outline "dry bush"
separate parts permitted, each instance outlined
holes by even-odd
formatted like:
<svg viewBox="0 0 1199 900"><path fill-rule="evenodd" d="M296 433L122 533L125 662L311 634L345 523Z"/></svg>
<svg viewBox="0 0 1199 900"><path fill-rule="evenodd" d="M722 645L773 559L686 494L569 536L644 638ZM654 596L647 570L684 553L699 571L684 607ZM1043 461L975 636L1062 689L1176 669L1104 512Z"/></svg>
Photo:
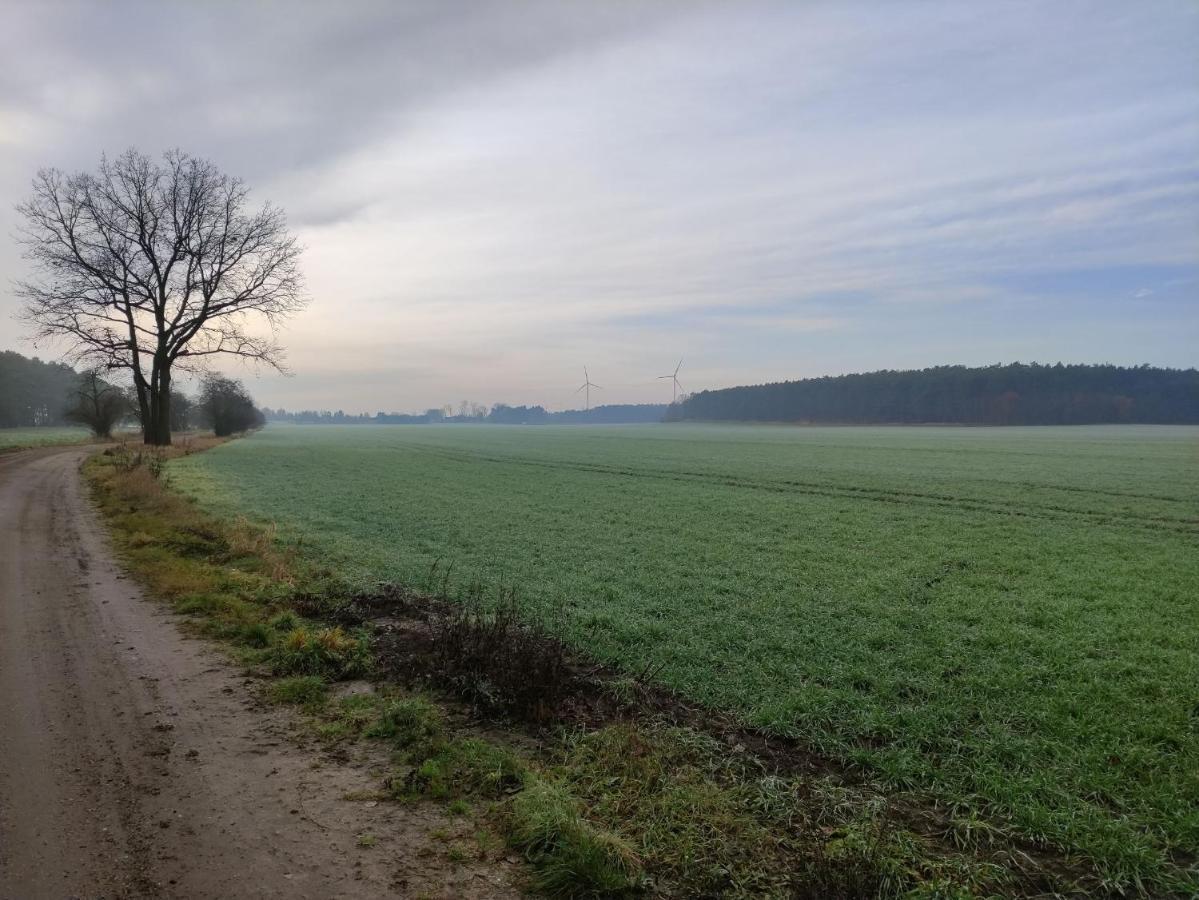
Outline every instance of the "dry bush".
<svg viewBox="0 0 1199 900"><path fill-rule="evenodd" d="M430 621L432 668L440 681L480 708L497 711L540 722L552 719L568 685L570 674L565 646L561 641L522 619L516 591L500 586L495 605L485 604L482 586L475 583L461 603L447 604Z"/></svg>

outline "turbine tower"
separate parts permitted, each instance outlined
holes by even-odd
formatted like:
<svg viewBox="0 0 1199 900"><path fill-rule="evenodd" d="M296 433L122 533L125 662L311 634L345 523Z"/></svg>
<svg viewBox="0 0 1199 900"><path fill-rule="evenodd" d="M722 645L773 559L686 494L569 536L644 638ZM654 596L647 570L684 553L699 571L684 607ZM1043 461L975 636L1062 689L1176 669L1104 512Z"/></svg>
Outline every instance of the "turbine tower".
<svg viewBox="0 0 1199 900"><path fill-rule="evenodd" d="M584 366L585 378L585 382L576 390L576 394L585 391L585 407L586 411L590 410L590 388L603 389L598 385L590 382L588 371Z"/></svg>
<svg viewBox="0 0 1199 900"><path fill-rule="evenodd" d="M672 380L672 404L676 402L679 395L682 391L682 387L677 377L678 372L681 368L682 362L681 358L674 372L668 375L658 376L659 380L668 379Z"/></svg>

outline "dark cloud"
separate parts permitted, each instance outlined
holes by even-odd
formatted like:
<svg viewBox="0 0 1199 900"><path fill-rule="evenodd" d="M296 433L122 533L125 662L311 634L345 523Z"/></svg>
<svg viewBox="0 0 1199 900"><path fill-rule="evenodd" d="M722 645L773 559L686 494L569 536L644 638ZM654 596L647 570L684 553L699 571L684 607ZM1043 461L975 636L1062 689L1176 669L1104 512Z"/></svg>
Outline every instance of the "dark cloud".
<svg viewBox="0 0 1199 900"><path fill-rule="evenodd" d="M1 87L5 103L42 117L87 126L88 143L59 151L78 165L102 150L116 151L133 144L145 147L187 146L253 178L284 168L310 166L404 125L406 115L435 104L444 94L495 82L559 56L586 51L634 32L643 33L697 6L664 2L583 4L554 2L326 2L170 3L157 2L61 3L53 1L23 6L6 22Z"/></svg>

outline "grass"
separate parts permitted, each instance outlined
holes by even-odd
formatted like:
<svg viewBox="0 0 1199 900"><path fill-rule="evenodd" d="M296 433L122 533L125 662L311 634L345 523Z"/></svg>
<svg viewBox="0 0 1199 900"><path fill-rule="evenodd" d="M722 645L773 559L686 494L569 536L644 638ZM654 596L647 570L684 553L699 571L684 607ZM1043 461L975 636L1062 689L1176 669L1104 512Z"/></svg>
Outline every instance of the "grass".
<svg viewBox="0 0 1199 900"><path fill-rule="evenodd" d="M390 783L396 797L450 799L450 812L467 813L466 797L489 804L488 815L511 847L521 852L532 868L534 887L555 896L606 897L650 893L660 896L783 897L958 897L986 895L1011 884L1005 868L969 856L933 852L928 842L893 825L884 802L867 789L839 786L834 779L768 776L748 759L687 728L627 723L563 735L539 755L451 729L437 706L418 696L376 703L377 723L388 722L396 708L403 710L399 727L370 727L363 733L392 740L403 764Z"/></svg>
<svg viewBox="0 0 1199 900"><path fill-rule="evenodd" d="M271 641L272 628L267 623L256 623L247 629L257 639L251 642L253 646L270 647L268 661L276 675L306 675L338 680L368 675L371 667L368 640L365 634L349 634L339 626L316 628L300 625L290 630L276 642Z"/></svg>
<svg viewBox="0 0 1199 900"><path fill-rule="evenodd" d="M33 447L66 444L85 443L92 439L90 433L86 429L75 427L36 427L32 428L0 428L0 452Z"/></svg>
<svg viewBox="0 0 1199 900"><path fill-rule="evenodd" d="M328 685L320 676L306 675L279 679L270 685L269 692L271 699L278 703L313 707L321 705L326 700Z"/></svg>
<svg viewBox="0 0 1199 900"><path fill-rule="evenodd" d="M1195 890L1194 853L1199 844L1199 627L1193 600L1199 579L1199 430L1188 428L961 429L651 426L637 428L337 427L276 428L170 465L172 481L215 514L278 522L279 535L364 584L384 578L419 585L436 563L457 573L451 592L475 581L521 585L523 607L599 658L637 672L651 668L672 689L876 774L893 791L927 795L952 814L959 839L970 844L997 828L1089 858L1110 888Z"/></svg>
<svg viewBox="0 0 1199 900"><path fill-rule="evenodd" d="M536 886L550 894L576 894L582 892L603 896L621 895L636 888L641 880L642 864L628 844L613 833L599 829L582 817L578 801L560 784L543 779L535 779L515 798L510 811L510 835L513 844L524 852L537 871Z"/></svg>
<svg viewBox="0 0 1199 900"><path fill-rule="evenodd" d="M91 459L86 470L120 547L135 574L191 617L192 627L221 640L263 677L267 698L301 708L317 735L329 744L374 740L392 748L395 766L384 791L357 798L442 801L448 815L474 818L476 850L454 843L445 851L450 862L491 855L503 839L529 862L535 886L549 894L577 897L651 893L662 896L956 897L983 894L1020 883L1039 891L1044 879L1022 880L965 841L962 848L899 828L885 800L869 785L846 786L836 775L768 776L757 759L689 729L667 726L650 719L559 734L537 732L535 743L512 732L480 734L462 726L434 699L383 683L336 698L328 680L376 669L364 630L351 634L323 619L343 613L349 598L328 590L312 593L326 575L275 543L273 530L204 514L168 488L161 459L189 453L182 448L148 456L118 448ZM507 639L527 649L533 636L468 613L446 622L446 638L465 642L471 652ZM458 685L457 695L474 699L477 686ZM359 846L372 847L373 835L362 831ZM307 620L286 603L309 611ZM437 838L450 845L449 830Z"/></svg>

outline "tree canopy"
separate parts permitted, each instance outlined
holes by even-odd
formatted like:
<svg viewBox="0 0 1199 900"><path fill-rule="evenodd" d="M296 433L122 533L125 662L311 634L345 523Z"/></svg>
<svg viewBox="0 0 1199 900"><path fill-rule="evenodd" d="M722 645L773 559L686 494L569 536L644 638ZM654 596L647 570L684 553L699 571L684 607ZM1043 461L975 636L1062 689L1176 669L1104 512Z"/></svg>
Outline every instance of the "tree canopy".
<svg viewBox="0 0 1199 900"><path fill-rule="evenodd" d="M944 366L911 371L882 371L704 391L692 395L672 410L669 419L846 423L952 423L992 425L1130 423L1199 424L1199 371L1106 365L1046 365L1014 363L984 367Z"/></svg>

